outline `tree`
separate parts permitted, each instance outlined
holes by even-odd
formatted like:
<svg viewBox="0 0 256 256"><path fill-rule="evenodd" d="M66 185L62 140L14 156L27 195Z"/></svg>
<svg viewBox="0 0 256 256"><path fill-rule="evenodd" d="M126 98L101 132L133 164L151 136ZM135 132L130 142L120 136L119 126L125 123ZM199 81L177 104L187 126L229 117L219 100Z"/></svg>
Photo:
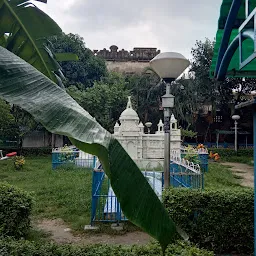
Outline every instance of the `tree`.
<svg viewBox="0 0 256 256"><path fill-rule="evenodd" d="M159 121L163 114L161 110L161 97L164 93L164 84L160 82L160 78L155 73L150 70L152 69L147 69L144 73L140 74L135 74L131 76L130 75L126 77L127 84L127 88L129 89L134 100L134 108L136 109L139 116L141 120L144 124L147 122L152 122L153 124L151 131L157 130L157 125Z"/></svg>
<svg viewBox="0 0 256 256"><path fill-rule="evenodd" d="M18 1L12 0L0 0L0 46L4 47L23 59L60 86L64 88L62 81L64 78L60 66L57 61L60 60L65 61L74 60L74 61L78 59L76 55L70 52L68 53L62 53L54 54L47 46L48 38L62 33L61 29L56 22L34 5L31 1L23 0ZM39 125L35 122L30 115L26 113L22 110L14 107L15 111L15 120L17 127L21 129L19 133L21 141L25 132L30 131L32 127ZM37 1L46 3L46 0L34 0ZM20 121L17 117L21 117Z"/></svg>
<svg viewBox="0 0 256 256"><path fill-rule="evenodd" d="M0 46L4 47L29 63L52 80L62 86L61 78L62 74L59 65L57 61L58 59L56 55L46 46L47 42L47 38L61 33L61 30L57 23L33 4L30 1L24 0L17 1L13 0L0 0L0 15L1 19L0 26ZM77 56L73 54L60 54L57 56L63 60L72 60L77 59ZM48 2L44 0L35 0L42 2Z"/></svg>
<svg viewBox="0 0 256 256"><path fill-rule="evenodd" d="M1 99L0 100L0 124L1 122L0 131L0 136L1 140L5 138L13 138L18 135L17 127L15 125L15 121L14 117L11 112L11 107L8 103Z"/></svg>
<svg viewBox="0 0 256 256"><path fill-rule="evenodd" d="M104 60L98 57L94 56L93 52L85 46L84 39L78 35L72 34L73 33L67 34L62 33L61 35L50 38L51 45L52 49L56 54L61 53L73 53L77 55L80 61L73 61L65 62L67 61L60 62L61 68L62 66L63 73L67 80L65 86L75 85L77 88L82 90L88 87L93 86L94 81L99 81L102 77L106 75L107 71L106 66Z"/></svg>
<svg viewBox="0 0 256 256"><path fill-rule="evenodd" d="M78 93L73 87L73 96L76 95L75 98L80 97L79 101L82 107L83 107L106 129L112 133L116 120L117 122L121 113L125 108L127 103L127 98L129 95L129 91L126 86L125 78L120 74L115 73L111 73L105 77L99 82L95 82L93 87L87 89L83 92Z"/></svg>

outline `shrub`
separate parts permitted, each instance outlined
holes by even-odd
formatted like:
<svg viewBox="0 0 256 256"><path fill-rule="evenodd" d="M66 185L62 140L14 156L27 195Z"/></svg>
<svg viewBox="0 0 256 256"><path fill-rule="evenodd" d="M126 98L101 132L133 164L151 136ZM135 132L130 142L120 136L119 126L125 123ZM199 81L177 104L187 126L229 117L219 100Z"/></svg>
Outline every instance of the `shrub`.
<svg viewBox="0 0 256 256"><path fill-rule="evenodd" d="M162 255L161 250L159 246L155 244L151 244L147 246L130 246L96 245L81 246L69 245L60 245L47 243L43 244L37 244L33 242L25 241L8 241L0 240L0 251L1 255L12 255L19 256L23 255L30 256L34 255L47 256L59 255L64 256L115 256L144 256L158 256ZM213 253L198 249L199 248L182 243L174 245L170 245L167 250L166 256L208 256L213 256Z"/></svg>
<svg viewBox="0 0 256 256"><path fill-rule="evenodd" d="M211 151L218 153L221 157L222 158L234 156L238 156L253 157L253 149L243 149L239 150L236 152L235 150L231 149L215 148L208 148L209 153Z"/></svg>
<svg viewBox="0 0 256 256"><path fill-rule="evenodd" d="M25 236L30 226L30 219L29 217L31 212L32 204L32 197L26 192L6 183L0 183L0 234L3 236L12 236L18 238Z"/></svg>
<svg viewBox="0 0 256 256"><path fill-rule="evenodd" d="M242 253L246 253L246 255L253 251L253 218L254 208L253 204L254 198L253 190L247 189L220 190L218 191L206 191L202 192L193 190L179 189L171 189L164 192L164 202L169 213L174 222L182 228L189 236L191 241L206 249L212 250L216 253L229 253L233 252Z"/></svg>
<svg viewBox="0 0 256 256"><path fill-rule="evenodd" d="M21 155L28 156L40 156L51 155L52 149L48 147L45 147L41 148L22 148L21 152L23 154Z"/></svg>
<svg viewBox="0 0 256 256"><path fill-rule="evenodd" d="M22 169L24 164L25 164L25 158L22 156L15 156L13 159L15 169L18 170Z"/></svg>

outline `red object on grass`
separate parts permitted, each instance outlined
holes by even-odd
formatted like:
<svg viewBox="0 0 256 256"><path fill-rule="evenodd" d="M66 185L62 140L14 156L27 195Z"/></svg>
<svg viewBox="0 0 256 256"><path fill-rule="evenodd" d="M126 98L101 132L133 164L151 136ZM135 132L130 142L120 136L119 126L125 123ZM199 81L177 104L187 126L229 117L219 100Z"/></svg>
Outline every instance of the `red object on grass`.
<svg viewBox="0 0 256 256"><path fill-rule="evenodd" d="M12 157L17 155L17 152L12 152L5 155L8 157Z"/></svg>

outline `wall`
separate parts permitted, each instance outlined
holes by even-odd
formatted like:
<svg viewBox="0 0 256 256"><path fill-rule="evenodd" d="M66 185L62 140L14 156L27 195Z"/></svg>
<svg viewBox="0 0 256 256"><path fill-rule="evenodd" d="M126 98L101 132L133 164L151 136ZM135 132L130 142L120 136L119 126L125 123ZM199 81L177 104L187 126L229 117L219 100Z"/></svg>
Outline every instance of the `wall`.
<svg viewBox="0 0 256 256"><path fill-rule="evenodd" d="M125 62L113 61L108 61L106 62L108 71L112 71L120 73L130 74L134 74L134 73L138 74L144 72L147 67L149 67L149 63L147 62L135 62L129 61Z"/></svg>
<svg viewBox="0 0 256 256"><path fill-rule="evenodd" d="M52 143L52 134L46 131L34 131L26 135L25 136L23 140L22 147L25 148L29 148L34 147L32 148L46 147L50 147ZM63 145L63 136L61 135L55 135L55 143L54 147L62 147Z"/></svg>

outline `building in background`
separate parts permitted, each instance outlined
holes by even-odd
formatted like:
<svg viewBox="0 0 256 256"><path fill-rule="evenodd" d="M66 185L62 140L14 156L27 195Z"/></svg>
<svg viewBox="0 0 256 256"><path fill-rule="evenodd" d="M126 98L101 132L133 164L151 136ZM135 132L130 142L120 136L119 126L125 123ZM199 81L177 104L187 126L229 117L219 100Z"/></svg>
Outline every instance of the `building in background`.
<svg viewBox="0 0 256 256"><path fill-rule="evenodd" d="M105 47L103 50L95 50L93 51L95 55L96 56L105 59L108 70L111 71L128 74L137 74L142 73L145 69L149 67L149 61L154 58L154 57L160 53L160 50L157 50L157 48L135 48L131 51L123 50L125 49L119 50L118 51L118 47L116 45L112 45L108 51Z"/></svg>

